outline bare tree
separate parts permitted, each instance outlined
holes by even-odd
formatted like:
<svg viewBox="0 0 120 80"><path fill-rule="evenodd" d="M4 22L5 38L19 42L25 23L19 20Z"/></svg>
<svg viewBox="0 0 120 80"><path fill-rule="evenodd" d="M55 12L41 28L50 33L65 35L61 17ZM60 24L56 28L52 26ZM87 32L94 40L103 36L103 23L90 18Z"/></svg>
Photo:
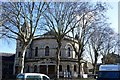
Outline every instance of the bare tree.
<svg viewBox="0 0 120 80"><path fill-rule="evenodd" d="M102 47L101 54L103 56L102 61L104 65L107 58L108 60L107 55L108 55L112 53L115 53L116 51L117 43L118 43L117 39L117 35L110 27L106 27L104 31L105 35L104 33L105 38L104 42L101 47Z"/></svg>
<svg viewBox="0 0 120 80"><path fill-rule="evenodd" d="M93 3L87 3L87 7L84 8L82 15L78 15L80 16L78 18L81 16L82 16L82 17L81 21L80 21L78 26L72 30L73 37L77 39L78 41L78 45L79 45L78 49L76 48L75 43L72 44L76 54L78 55L79 71L79 77L81 76L80 73L80 68L81 62L80 62L82 58L83 54L84 56L83 52L86 50L85 47L88 42L90 38L94 33L95 32L94 28L98 25L102 23L103 27L105 23L106 24L104 21L106 20L106 16L105 18L104 13L105 11L106 13L107 7L105 7L105 4L101 3L91 4Z"/></svg>
<svg viewBox="0 0 120 80"><path fill-rule="evenodd" d="M65 2L67 3L61 2L53 2L55 3L51 3L48 10L47 11L45 15L44 13L45 21L43 24L43 25L47 26L47 30L52 31L53 31L57 44L58 44L56 54L56 71L57 69L56 74L57 74L56 76L58 80L59 76L59 71L60 57L59 58L60 51L62 44L62 42L65 37L72 29L76 27L81 19L82 18L77 19L77 15L79 14L80 15L83 10L83 7L84 9L86 3L77 3L67 2L69 3Z"/></svg>
<svg viewBox="0 0 120 80"><path fill-rule="evenodd" d="M117 39L118 37L117 42L118 42L117 49L118 54L120 57L120 51L119 53L120 49L120 33L118 33L117 37L118 35ZM120 63L120 62L119 61L119 63Z"/></svg>
<svg viewBox="0 0 120 80"><path fill-rule="evenodd" d="M3 38L3 37L5 33L2 29L2 27L0 27L0 39Z"/></svg>
<svg viewBox="0 0 120 80"><path fill-rule="evenodd" d="M98 27L98 29L95 29L95 31L93 35L91 37L89 41L86 46L86 54L87 52L90 59L91 63L92 62L94 68L93 71L93 75L96 71L96 67L95 69L98 60L100 56L104 56L104 60L105 59L109 59L107 57L105 58L105 56L106 56L110 53L115 51L114 47L115 48L116 48L115 44L116 44L114 37L113 39L114 35L113 37L114 33L114 32L110 27L106 27L102 26L104 27Z"/></svg>
<svg viewBox="0 0 120 80"><path fill-rule="evenodd" d="M21 69L20 73L23 73L24 65L24 61L25 53L27 48L34 38L36 35L37 29L39 26L40 28L39 23L41 19L41 17L46 9L47 9L47 3L43 2L24 2L26 3L22 2L8 2L4 3L3 1L2 6L2 17L1 19L2 25L1 27L8 33L5 33L5 37L6 36L9 38L15 39L19 41L23 44L22 46L22 50L20 59L19 59L21 63L20 67Z"/></svg>
<svg viewBox="0 0 120 80"><path fill-rule="evenodd" d="M2 21L0 21L0 39L3 38L4 34L6 33L1 26L2 25ZM2 7L2 3L0 1L0 17L1 19Z"/></svg>
<svg viewBox="0 0 120 80"><path fill-rule="evenodd" d="M102 53L104 43L106 40L107 36L110 36L107 34L105 34L109 31L106 31L106 27L105 26L101 27L95 28L95 32L94 33L91 37L89 41L90 41L89 44L90 45L93 52L92 55L93 53L93 57L92 57L94 61L93 62L93 74L97 73L96 72L96 70L97 62L99 57Z"/></svg>

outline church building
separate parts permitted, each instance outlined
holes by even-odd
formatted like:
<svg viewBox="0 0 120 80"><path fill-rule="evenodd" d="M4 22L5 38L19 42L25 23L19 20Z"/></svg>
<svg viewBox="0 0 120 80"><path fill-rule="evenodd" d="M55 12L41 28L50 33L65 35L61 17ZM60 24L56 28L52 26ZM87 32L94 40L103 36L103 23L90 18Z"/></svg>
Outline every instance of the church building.
<svg viewBox="0 0 120 80"><path fill-rule="evenodd" d="M48 32L39 37L34 38L32 42L27 49L25 57L25 65L24 72L29 72L42 73L47 75L51 77L51 78L55 77L56 73L56 53L57 43L55 37L53 36L53 32L49 31L51 32ZM60 60L59 71L60 77L78 77L78 59L77 59L78 57L75 52L71 44L73 42L72 38L71 38L67 36L66 36L62 42L62 45L60 53ZM20 41L17 41L16 51L15 60L14 69L14 73L17 74L19 69L20 64L19 60L21 52L21 45L22 45ZM78 46L77 42L75 39L74 41L76 45L76 49ZM81 70L82 71L83 71L82 67Z"/></svg>

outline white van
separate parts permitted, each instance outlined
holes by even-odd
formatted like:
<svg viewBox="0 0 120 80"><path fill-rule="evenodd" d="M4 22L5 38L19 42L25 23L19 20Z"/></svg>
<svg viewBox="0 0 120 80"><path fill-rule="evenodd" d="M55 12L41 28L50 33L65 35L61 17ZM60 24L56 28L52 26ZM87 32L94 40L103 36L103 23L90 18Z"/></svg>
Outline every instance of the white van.
<svg viewBox="0 0 120 80"><path fill-rule="evenodd" d="M102 65L99 67L99 71L97 80L120 80L120 64L116 65L112 64L107 64L109 65Z"/></svg>
<svg viewBox="0 0 120 80"><path fill-rule="evenodd" d="M47 75L38 73L23 73L21 74L22 73L18 74L16 78L18 79L16 80L50 80L50 79Z"/></svg>

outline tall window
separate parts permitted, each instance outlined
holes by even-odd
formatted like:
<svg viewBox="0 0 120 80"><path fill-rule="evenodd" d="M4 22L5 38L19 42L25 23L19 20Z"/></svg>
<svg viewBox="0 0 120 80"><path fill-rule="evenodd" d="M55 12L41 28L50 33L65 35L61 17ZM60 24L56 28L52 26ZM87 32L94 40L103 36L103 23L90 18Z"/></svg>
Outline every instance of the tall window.
<svg viewBox="0 0 120 80"><path fill-rule="evenodd" d="M34 68L34 72L37 72L37 65L35 65Z"/></svg>
<svg viewBox="0 0 120 80"><path fill-rule="evenodd" d="M67 65L67 71L70 72L70 67L71 66Z"/></svg>
<svg viewBox="0 0 120 80"><path fill-rule="evenodd" d="M27 65L27 71L25 71L29 73L30 71L30 67L31 66Z"/></svg>
<svg viewBox="0 0 120 80"><path fill-rule="evenodd" d="M18 52L18 57L21 57L21 52Z"/></svg>
<svg viewBox="0 0 120 80"><path fill-rule="evenodd" d="M68 57L70 57L70 47L68 47Z"/></svg>
<svg viewBox="0 0 120 80"><path fill-rule="evenodd" d="M74 65L74 69L75 73L77 70L76 69L76 65Z"/></svg>
<svg viewBox="0 0 120 80"><path fill-rule="evenodd" d="M49 56L49 48L50 47L46 46L45 51L45 56Z"/></svg>
<svg viewBox="0 0 120 80"><path fill-rule="evenodd" d="M28 53L28 57L31 58L32 57L32 53L30 53L32 52Z"/></svg>
<svg viewBox="0 0 120 80"><path fill-rule="evenodd" d="M19 47L21 47L22 46L22 42L20 41L19 43Z"/></svg>
<svg viewBox="0 0 120 80"><path fill-rule="evenodd" d="M27 52L25 52L25 58L27 58Z"/></svg>
<svg viewBox="0 0 120 80"><path fill-rule="evenodd" d="M61 50L59 55L60 57L61 55Z"/></svg>
<svg viewBox="0 0 120 80"><path fill-rule="evenodd" d="M36 47L35 50L35 56L38 56L38 47Z"/></svg>
<svg viewBox="0 0 120 80"><path fill-rule="evenodd" d="M62 71L62 65L59 65L59 71Z"/></svg>

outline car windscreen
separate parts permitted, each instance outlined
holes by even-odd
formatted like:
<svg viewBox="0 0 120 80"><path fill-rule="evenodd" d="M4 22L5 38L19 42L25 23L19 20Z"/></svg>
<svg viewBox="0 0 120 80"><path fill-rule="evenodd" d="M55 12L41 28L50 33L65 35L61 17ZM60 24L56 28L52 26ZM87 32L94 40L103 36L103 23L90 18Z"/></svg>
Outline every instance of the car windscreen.
<svg viewBox="0 0 120 80"><path fill-rule="evenodd" d="M99 74L99 76L97 77L102 78L120 78L120 71L100 71Z"/></svg>
<svg viewBox="0 0 120 80"><path fill-rule="evenodd" d="M43 80L51 80L45 76L43 76Z"/></svg>
<svg viewBox="0 0 120 80"><path fill-rule="evenodd" d="M41 77L42 76L36 76L30 75L32 76L28 76L27 75L26 80L42 80Z"/></svg>

